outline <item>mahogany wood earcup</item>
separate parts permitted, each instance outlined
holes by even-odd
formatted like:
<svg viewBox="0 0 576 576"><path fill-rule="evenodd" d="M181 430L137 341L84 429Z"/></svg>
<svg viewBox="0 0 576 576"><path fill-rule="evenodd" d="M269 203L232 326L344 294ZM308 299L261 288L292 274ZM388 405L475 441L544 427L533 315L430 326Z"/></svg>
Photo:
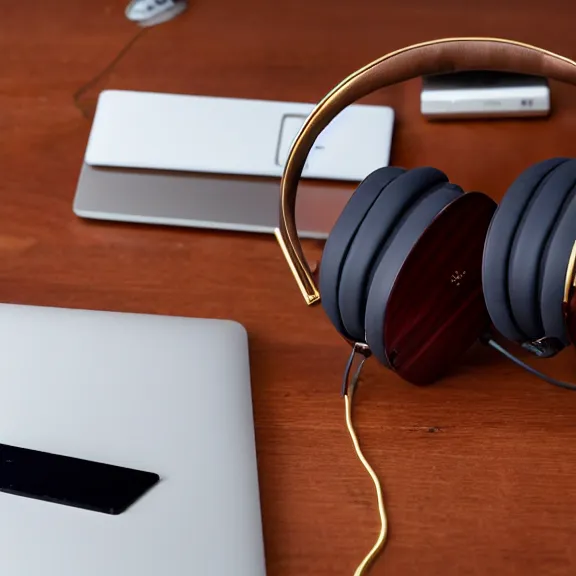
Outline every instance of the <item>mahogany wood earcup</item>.
<svg viewBox="0 0 576 576"><path fill-rule="evenodd" d="M463 191L457 186L447 184L421 197L411 208L402 221L397 227L393 237L385 249L379 255L370 284L365 313L365 321L366 341L374 355L385 365L390 365L383 334L383 328L389 300L395 281L407 258L428 228L445 208L458 198L463 197ZM437 246L437 249L443 250L446 248Z"/></svg>
<svg viewBox="0 0 576 576"><path fill-rule="evenodd" d="M430 222L394 273L394 280L389 294L380 286L379 277L390 273L378 270L375 275L368 300L367 317L371 316L368 343L380 358L384 357L399 376L413 384L429 384L439 379L482 334L490 326L482 289L482 261L486 233L497 206L495 202L485 194L473 192L462 195L451 202Z"/></svg>

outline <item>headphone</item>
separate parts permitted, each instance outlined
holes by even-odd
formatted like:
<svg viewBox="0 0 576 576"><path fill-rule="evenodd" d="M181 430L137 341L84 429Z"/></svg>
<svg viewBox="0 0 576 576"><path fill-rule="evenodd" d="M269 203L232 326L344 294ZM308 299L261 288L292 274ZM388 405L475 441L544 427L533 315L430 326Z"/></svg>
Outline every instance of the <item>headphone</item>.
<svg viewBox="0 0 576 576"><path fill-rule="evenodd" d="M309 115L292 145L281 180L279 227L274 233L307 305L321 303L334 328L353 346L416 385L437 381L465 350L479 340L551 384L576 390L576 386L555 380L530 367L495 341L495 332L538 357L552 357L576 340L576 159L550 158L528 168L513 182L499 205L483 192L465 192L442 172L429 166L410 169L383 167L371 173L361 182L342 211L325 244L320 264L318 285L303 252L295 222L297 186L308 155L319 133L348 105L378 89L424 75L469 70L510 71L546 77L576 85L576 62L551 52L512 40L485 38L449 38L412 45L383 56L351 74L324 97Z"/></svg>

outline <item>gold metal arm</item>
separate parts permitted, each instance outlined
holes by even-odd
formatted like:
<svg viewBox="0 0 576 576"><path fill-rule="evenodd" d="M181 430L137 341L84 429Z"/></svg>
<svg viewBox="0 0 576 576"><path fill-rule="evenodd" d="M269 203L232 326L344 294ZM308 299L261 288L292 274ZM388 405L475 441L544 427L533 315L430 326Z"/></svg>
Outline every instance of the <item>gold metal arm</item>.
<svg viewBox="0 0 576 576"><path fill-rule="evenodd" d="M515 72L543 76L576 85L576 62L543 49L511 40L492 38L448 38L416 44L389 53L354 72L328 93L311 112L297 136L290 150L281 181L279 228L274 232L307 305L318 303L321 297L298 238L295 216L297 188L307 157L316 139L325 127L345 108L359 99L381 88L424 75L469 70L491 70Z"/></svg>

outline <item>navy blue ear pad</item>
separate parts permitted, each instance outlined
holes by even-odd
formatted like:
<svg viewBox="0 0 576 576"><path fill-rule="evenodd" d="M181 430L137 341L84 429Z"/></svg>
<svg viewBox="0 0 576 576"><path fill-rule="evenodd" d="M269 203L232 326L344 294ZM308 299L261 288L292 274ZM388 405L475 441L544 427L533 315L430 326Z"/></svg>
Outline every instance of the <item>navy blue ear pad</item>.
<svg viewBox="0 0 576 576"><path fill-rule="evenodd" d="M546 246L551 233L555 229L562 209L576 184L576 160L570 160L558 166L535 188L528 205L520 220L511 249L508 270L508 289L512 314L519 328L526 336L528 340L535 340L546 336L542 320L540 300L541 266ZM557 306L561 314L562 299L547 304ZM559 289L563 292L564 282L560 281ZM565 266L568 262L569 252L565 260Z"/></svg>
<svg viewBox="0 0 576 576"><path fill-rule="evenodd" d="M565 347L571 343L567 331L562 306L568 262L576 237L576 186L573 186L566 198L555 226L550 234L544 251L544 255L540 271L539 297L540 309L544 331L547 337L556 337Z"/></svg>
<svg viewBox="0 0 576 576"><path fill-rule="evenodd" d="M351 243L343 264L338 289L338 305L340 316L346 332L353 341L363 342L365 338L365 312L369 286L373 268L380 254L387 249L391 239L407 211L411 209L418 199L447 182L447 177L439 170L432 168L416 168L402 174L385 187L368 212Z"/></svg>
<svg viewBox="0 0 576 576"><path fill-rule="evenodd" d="M386 249L381 251L370 282L365 311L365 336L366 342L374 355L384 365L389 366L384 344L384 324L387 305L396 277L413 247L424 232L440 212L453 201L464 193L462 189L455 185L448 183L435 188L415 202L397 225L387 244Z"/></svg>
<svg viewBox="0 0 576 576"><path fill-rule="evenodd" d="M568 160L560 157L538 163L525 170L513 183L504 196L495 213L487 233L484 249L482 275L483 292L488 312L495 327L503 336L512 341L523 342L528 339L518 325L512 313L508 288L508 269L511 249L518 226L534 192L550 175L553 170Z"/></svg>
<svg viewBox="0 0 576 576"><path fill-rule="evenodd" d="M319 274L319 287L322 298L322 305L328 317L336 329L344 336L349 338L342 323L338 306L338 287L343 263L351 243L354 238L359 227L375 201L386 186L400 175L406 173L404 169L392 167L384 167L373 172L362 181L347 203L332 229L323 249Z"/></svg>

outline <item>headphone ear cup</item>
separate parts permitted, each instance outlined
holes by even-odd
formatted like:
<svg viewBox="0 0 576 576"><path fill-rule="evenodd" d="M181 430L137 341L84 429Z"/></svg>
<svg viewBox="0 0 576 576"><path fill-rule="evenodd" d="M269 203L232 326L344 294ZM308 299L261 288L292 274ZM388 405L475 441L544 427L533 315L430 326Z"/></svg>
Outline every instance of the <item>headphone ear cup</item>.
<svg viewBox="0 0 576 576"><path fill-rule="evenodd" d="M384 167L373 172L361 182L347 203L332 229L326 242L322 254L319 273L319 286L322 297L321 301L324 310L331 322L338 332L346 338L350 338L346 331L341 319L338 304L338 287L343 264L352 241L370 209L384 188L402 174L407 172L403 169L394 167Z"/></svg>
<svg viewBox="0 0 576 576"><path fill-rule="evenodd" d="M406 221L394 243L380 260L370 287L366 313L366 332L368 345L377 358L388 365L403 379L414 384L429 384L439 378L489 328L489 319L482 291L482 258L486 233L497 206L491 198L479 192L460 194L450 201L450 195L436 197L437 204L423 207L424 198Z"/></svg>
<svg viewBox="0 0 576 576"><path fill-rule="evenodd" d="M563 298L569 261L576 238L576 186L573 186L562 207L560 215L550 235L545 249L541 271L539 303L545 336L559 340L564 346L568 346L571 340L570 331L566 324Z"/></svg>
<svg viewBox="0 0 576 576"><path fill-rule="evenodd" d="M464 192L458 187L451 184L445 184L420 198L409 210L398 224L386 248L379 256L369 288L365 313L365 327L366 342L377 359L386 366L390 366L383 337L384 321L388 302L395 280L409 253L432 222L442 210Z"/></svg>
<svg viewBox="0 0 576 576"><path fill-rule="evenodd" d="M415 168L406 172L391 182L385 187L368 212L351 243L343 265L338 288L338 306L341 318L347 334L356 342L365 342L365 327L364 323L366 303L371 276L378 257L385 250L398 224L417 200L441 185L445 185L448 179L445 174L434 168Z"/></svg>
<svg viewBox="0 0 576 576"><path fill-rule="evenodd" d="M485 241L482 268L482 283L485 301L489 315L495 327L503 336L512 341L525 342L528 338L516 321L511 306L509 288L509 264L512 247L518 227L536 189L549 178L555 169L566 162L567 158L553 158L534 165L523 172L508 189L496 211L488 229Z"/></svg>
<svg viewBox="0 0 576 576"><path fill-rule="evenodd" d="M518 224L511 250L508 267L508 287L511 310L516 322L529 341L534 341L547 336L543 323L540 294L543 279L545 252L551 233L556 229L559 217L564 207L571 198L576 181L576 160L569 160L559 165L535 188ZM560 316L562 311L563 279L559 277L557 266L551 266L546 270L552 275L546 279L550 287L550 278L558 279L558 292L561 296L543 303L557 309ZM558 257L551 260L557 264L563 260L565 273L571 249L568 245L568 254L564 248ZM570 236L568 227L565 239Z"/></svg>

